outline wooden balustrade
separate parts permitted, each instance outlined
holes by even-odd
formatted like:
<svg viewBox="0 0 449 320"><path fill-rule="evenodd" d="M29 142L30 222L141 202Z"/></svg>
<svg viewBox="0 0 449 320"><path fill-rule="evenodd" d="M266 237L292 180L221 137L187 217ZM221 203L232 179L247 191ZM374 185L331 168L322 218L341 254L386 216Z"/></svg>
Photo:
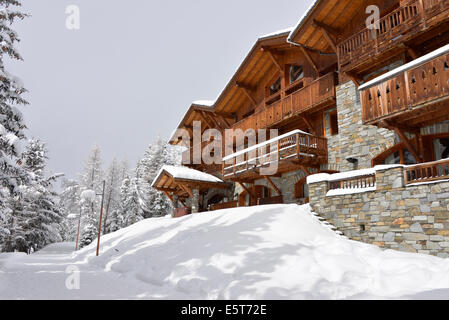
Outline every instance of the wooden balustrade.
<svg viewBox="0 0 449 320"><path fill-rule="evenodd" d="M403 72L376 85L364 89L360 91L362 107L362 119L365 124L374 122L388 116L407 111L411 108L435 101L445 97L449 97L449 54L444 54L424 64Z"/></svg>
<svg viewBox="0 0 449 320"><path fill-rule="evenodd" d="M279 170L283 162L290 162L295 160L310 164L318 165L327 162L327 139L311 135L306 133L302 133L298 130L289 135L284 135L276 139L269 140L270 143L260 144L224 158L222 168L222 172L224 179L230 179L239 176L244 176L248 174L259 175L256 171L276 163Z"/></svg>
<svg viewBox="0 0 449 320"><path fill-rule="evenodd" d="M211 206L211 211L221 210L225 209L229 209L238 207L238 200L234 200L236 201L232 201L223 203L216 204Z"/></svg>
<svg viewBox="0 0 449 320"><path fill-rule="evenodd" d="M449 158L444 160L421 164L405 168L404 174L405 184L407 185L415 183L429 182L449 179Z"/></svg>
<svg viewBox="0 0 449 320"><path fill-rule="evenodd" d="M283 196L277 196L273 197L265 198L258 199L257 203L259 204L257 205L264 205L279 204L283 204Z"/></svg>
<svg viewBox="0 0 449 320"><path fill-rule="evenodd" d="M392 42L401 39L404 35L416 33L424 29L428 21L436 15L449 7L449 2L444 0L413 0L405 3L400 7L389 14L381 18L378 22L378 29L365 28L338 44L338 49L340 65L343 67L353 62L364 60L368 57L372 57L381 51L391 48Z"/></svg>
<svg viewBox="0 0 449 320"><path fill-rule="evenodd" d="M362 189L374 187L376 186L376 178L375 174L371 174L369 175L365 175L354 177L339 180L335 181L331 181L330 180L328 189L330 190L351 189Z"/></svg>
<svg viewBox="0 0 449 320"><path fill-rule="evenodd" d="M258 108L260 111L240 121L233 125L233 130L240 129L244 132L248 129L263 129L271 127L279 123L292 116L299 114L325 102L329 101L329 99L335 99L335 73L332 72L314 81L309 85L291 93L284 98L273 101L271 101L272 97L267 101L271 104L265 105L266 101L263 102L264 106Z"/></svg>

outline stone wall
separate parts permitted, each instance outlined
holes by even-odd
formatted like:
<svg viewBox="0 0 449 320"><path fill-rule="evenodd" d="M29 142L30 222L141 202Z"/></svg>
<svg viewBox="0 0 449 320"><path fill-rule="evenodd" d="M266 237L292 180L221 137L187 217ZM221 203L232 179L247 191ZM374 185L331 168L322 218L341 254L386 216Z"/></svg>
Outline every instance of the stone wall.
<svg viewBox="0 0 449 320"><path fill-rule="evenodd" d="M351 81L340 85L336 88L337 102L338 125L339 133L333 136L329 136L329 119L326 115L326 133L328 140L329 159L330 169L341 171L348 171L358 169L370 168L372 159L384 151L396 144L394 132L389 130L372 126L366 126L362 124L360 96L353 82ZM345 159L354 158L359 160L357 168Z"/></svg>
<svg viewBox="0 0 449 320"><path fill-rule="evenodd" d="M404 185L404 168L400 166L393 168L376 169L376 191L334 196L326 196L328 189L328 182L324 181L309 183L310 203L314 211L331 223L351 239L377 245L381 247L411 252L435 255L445 258L449 257L449 182L446 181L408 186Z"/></svg>

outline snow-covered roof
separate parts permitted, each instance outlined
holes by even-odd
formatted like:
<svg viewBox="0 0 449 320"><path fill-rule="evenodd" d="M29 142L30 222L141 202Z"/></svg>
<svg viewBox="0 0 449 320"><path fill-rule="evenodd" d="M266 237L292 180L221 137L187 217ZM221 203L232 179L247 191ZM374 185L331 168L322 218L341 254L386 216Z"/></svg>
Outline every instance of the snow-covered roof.
<svg viewBox="0 0 449 320"><path fill-rule="evenodd" d="M299 20L297 24L291 31L287 39L287 42L294 44L295 44L292 40L293 37L297 31L303 24L305 21L307 17L312 11L318 3L321 0L314 0L308 9L307 9Z"/></svg>
<svg viewBox="0 0 449 320"><path fill-rule="evenodd" d="M446 45L432 52L399 67L372 80L362 85L357 89L363 90L378 84L396 76L406 71L414 68L426 63L431 60L435 58L444 54L449 53L449 45Z"/></svg>
<svg viewBox="0 0 449 320"><path fill-rule="evenodd" d="M165 172L171 176L176 180L187 180L203 182L218 183L224 183L222 180L210 174L205 173L200 171L185 167L175 166L169 166L167 165L162 167L152 184L152 187L154 187L156 183L161 177Z"/></svg>
<svg viewBox="0 0 449 320"><path fill-rule="evenodd" d="M213 107L215 103L215 99L214 101L212 100L197 100L193 102L192 105L202 106L207 107Z"/></svg>
<svg viewBox="0 0 449 320"><path fill-rule="evenodd" d="M289 33L293 30L293 27L289 27L291 28L288 28L280 30L264 35L260 37L259 36L259 41L260 40L272 37L279 36L284 34Z"/></svg>
<svg viewBox="0 0 449 320"><path fill-rule="evenodd" d="M232 154L228 155L221 160L223 161L227 161L242 155L246 153L268 145L276 142L287 137L300 133L299 134L307 135L311 136L311 134L305 132L300 130L295 130L290 132L272 139L266 141L250 147Z"/></svg>

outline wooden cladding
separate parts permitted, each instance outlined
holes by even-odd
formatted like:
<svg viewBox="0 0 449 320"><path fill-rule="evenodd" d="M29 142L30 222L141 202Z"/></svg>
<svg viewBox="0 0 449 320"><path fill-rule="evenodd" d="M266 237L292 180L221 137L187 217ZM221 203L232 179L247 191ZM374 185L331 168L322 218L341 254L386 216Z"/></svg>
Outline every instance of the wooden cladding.
<svg viewBox="0 0 449 320"><path fill-rule="evenodd" d="M316 166L327 162L327 139L303 133L296 133L284 137L270 144L264 144L257 148L251 148L235 157L223 161L222 174L225 180L238 178L259 177L261 168L266 168L270 166L277 165L277 169L275 173L280 173L293 164L293 166L302 165L300 164Z"/></svg>
<svg viewBox="0 0 449 320"><path fill-rule="evenodd" d="M361 60L364 60L377 54L381 51L390 49L394 42L398 41L406 35L418 32L424 29L431 20L439 13L449 8L449 1L445 0L414 0L407 1L397 9L379 20L377 29L364 28L339 44L338 49L340 66L342 67Z"/></svg>
<svg viewBox="0 0 449 320"><path fill-rule="evenodd" d="M445 54L415 68L406 71L377 85L365 89L361 91L362 117L364 123L372 123L394 114L404 112L414 107L438 101L442 98L449 97L449 54Z"/></svg>
<svg viewBox="0 0 449 320"><path fill-rule="evenodd" d="M328 101L335 98L335 74L332 72L316 80L309 85L293 92L281 99L279 94L263 102L263 106L259 107L257 112L251 116L240 121L232 127L235 130L240 129L244 132L249 129L263 129L271 127L278 124L291 116L299 114Z"/></svg>
<svg viewBox="0 0 449 320"><path fill-rule="evenodd" d="M416 183L429 182L449 179L449 159L443 160L429 163L421 164L406 168L404 174L405 184L407 185Z"/></svg>
<svg viewBox="0 0 449 320"><path fill-rule="evenodd" d="M348 178L329 182L329 185L328 190L341 190L358 189L362 189L374 187L376 186L376 178L375 174L370 174L372 175L366 175Z"/></svg>

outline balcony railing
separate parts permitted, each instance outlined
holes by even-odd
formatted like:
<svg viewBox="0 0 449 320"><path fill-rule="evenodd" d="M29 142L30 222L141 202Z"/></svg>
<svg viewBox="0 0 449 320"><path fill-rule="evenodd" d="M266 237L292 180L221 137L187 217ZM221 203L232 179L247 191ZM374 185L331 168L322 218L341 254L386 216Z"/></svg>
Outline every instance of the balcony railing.
<svg viewBox="0 0 449 320"><path fill-rule="evenodd" d="M444 180L449 180L449 158L444 160L421 164L406 168L404 172L405 180L406 185L417 183L421 183L437 181Z"/></svg>
<svg viewBox="0 0 449 320"><path fill-rule="evenodd" d="M357 63L375 55L384 50L389 50L392 46L392 42L405 40L405 36L414 34L433 24L433 20L429 20L445 10L449 9L449 1L445 0L412 0L404 4L400 7L389 14L381 18L378 23L378 29L372 29L366 28L358 32L342 42L338 45L339 59L342 68L354 62Z"/></svg>
<svg viewBox="0 0 449 320"><path fill-rule="evenodd" d="M332 72L316 80L309 85L291 93L284 98L271 103L258 112L249 117L242 120L234 125L233 129L240 129L244 132L248 129L254 129L254 130L272 127L293 116L301 113L324 103L335 97L335 74Z"/></svg>
<svg viewBox="0 0 449 320"><path fill-rule="evenodd" d="M228 179L259 176L261 169L269 167L276 168L275 172L265 175L271 175L274 173L280 173L284 170L286 165L291 167L293 161L297 161L298 164L320 165L327 162L327 139L314 136L296 129L292 132L279 137L243 150L229 156L223 158L222 172L224 179Z"/></svg>
<svg viewBox="0 0 449 320"><path fill-rule="evenodd" d="M441 101L444 98L449 98L449 45L434 52L415 61L403 66L360 87L360 91L362 107L362 118L364 123L373 123L387 117L402 113L416 107L437 101Z"/></svg>

